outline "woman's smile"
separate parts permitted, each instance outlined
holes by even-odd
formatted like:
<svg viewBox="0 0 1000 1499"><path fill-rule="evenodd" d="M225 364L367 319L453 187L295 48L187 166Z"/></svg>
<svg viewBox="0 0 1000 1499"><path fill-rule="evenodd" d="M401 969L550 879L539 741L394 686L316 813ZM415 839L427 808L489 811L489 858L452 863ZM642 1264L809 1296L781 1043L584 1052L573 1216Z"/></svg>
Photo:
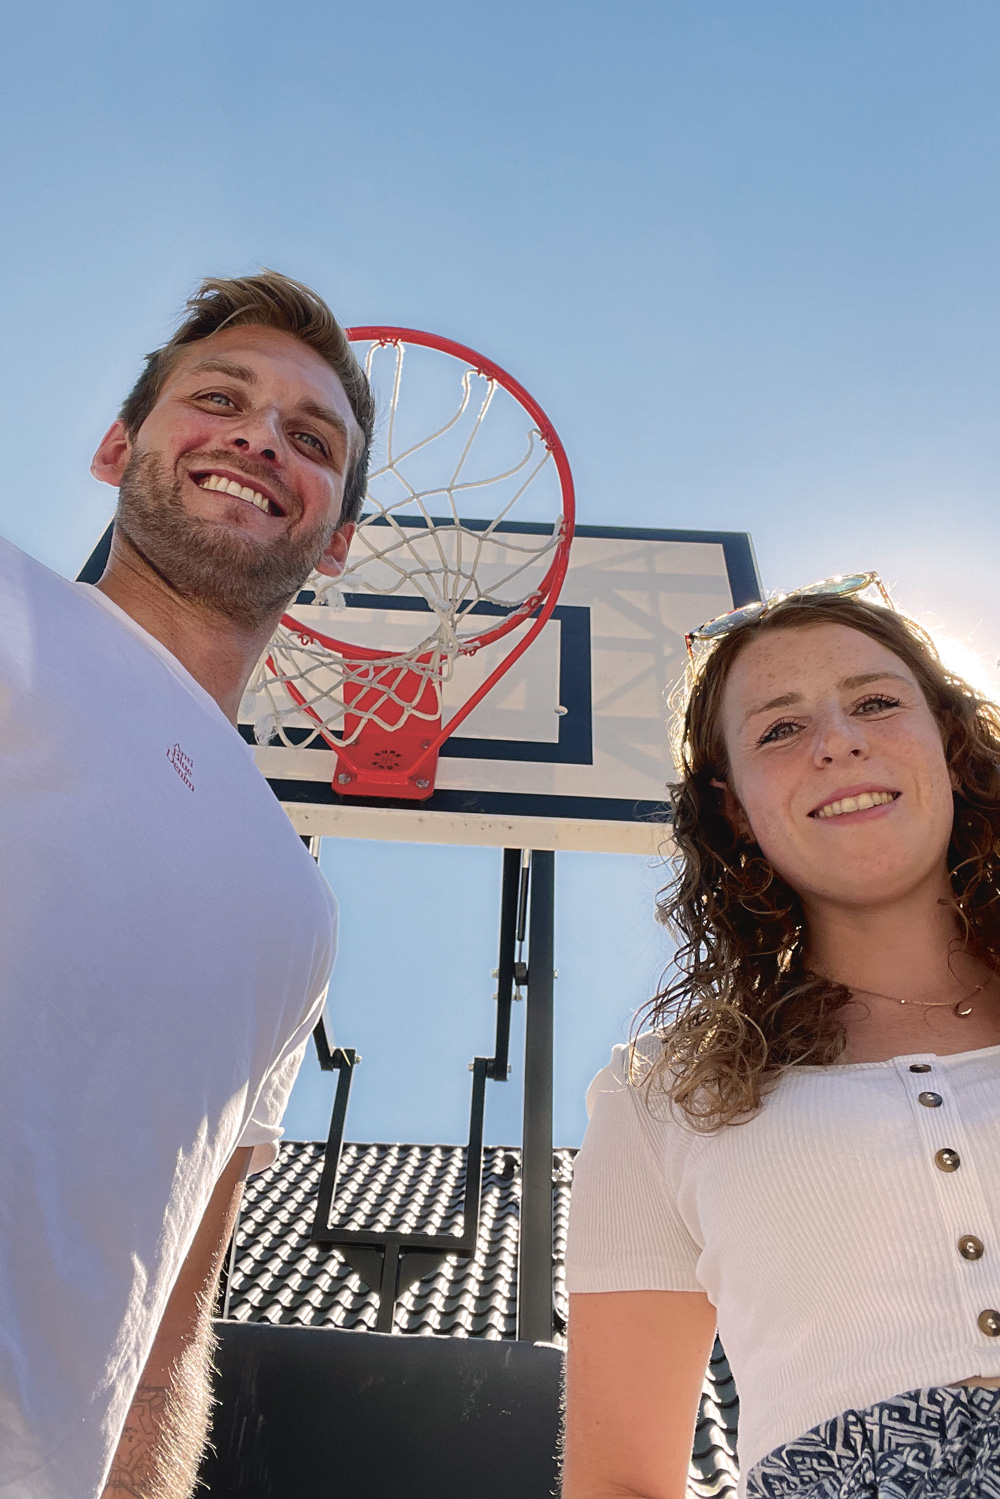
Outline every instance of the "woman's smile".
<svg viewBox="0 0 1000 1499"><path fill-rule="evenodd" d="M872 785L841 788L831 795L829 799L808 813L811 818L842 825L851 825L858 821L871 820L874 816L887 813L898 801L902 795L900 791Z"/></svg>

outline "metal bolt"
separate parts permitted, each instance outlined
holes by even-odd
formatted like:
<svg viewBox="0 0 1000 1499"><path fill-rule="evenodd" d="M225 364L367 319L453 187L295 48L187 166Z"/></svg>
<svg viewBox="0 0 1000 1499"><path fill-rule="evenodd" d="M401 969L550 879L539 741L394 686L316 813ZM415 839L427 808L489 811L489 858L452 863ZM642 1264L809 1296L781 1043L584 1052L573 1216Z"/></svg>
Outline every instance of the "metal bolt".
<svg viewBox="0 0 1000 1499"><path fill-rule="evenodd" d="M491 977L498 978L499 974L499 970L500 969L496 968L491 971Z"/></svg>
<svg viewBox="0 0 1000 1499"><path fill-rule="evenodd" d="M353 777L348 773L342 772L338 774L337 780L339 784L349 784Z"/></svg>
<svg viewBox="0 0 1000 1499"><path fill-rule="evenodd" d="M564 705L559 705L555 707L554 711L557 716L564 716L568 713L568 709Z"/></svg>
<svg viewBox="0 0 1000 1499"><path fill-rule="evenodd" d="M429 779L424 777L417 777L415 783L417 788L422 790L428 788L430 784Z"/></svg>

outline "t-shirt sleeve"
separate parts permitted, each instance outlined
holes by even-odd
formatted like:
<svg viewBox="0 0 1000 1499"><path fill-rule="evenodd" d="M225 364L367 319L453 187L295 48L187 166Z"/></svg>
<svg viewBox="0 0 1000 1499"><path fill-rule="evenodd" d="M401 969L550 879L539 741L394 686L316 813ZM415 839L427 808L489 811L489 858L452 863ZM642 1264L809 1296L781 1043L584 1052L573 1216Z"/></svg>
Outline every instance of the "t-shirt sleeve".
<svg viewBox="0 0 1000 1499"><path fill-rule="evenodd" d="M592 1081L587 1098L589 1122L584 1141L576 1160L569 1216L566 1279L569 1293L645 1290L703 1291L695 1272L700 1250L683 1221L667 1173L667 1151L680 1143L681 1127L664 1108L649 1108L645 1091L629 1082L629 1048L621 1045L614 1050L612 1062ZM640 1053L649 1053L651 1038L639 1038Z"/></svg>
<svg viewBox="0 0 1000 1499"><path fill-rule="evenodd" d="M260 1089L252 1114L237 1143L237 1148L252 1147L253 1152L247 1175L253 1175L272 1165L277 1158L279 1141L283 1133L281 1122L310 1038L323 1010L326 994L324 990L267 1075Z"/></svg>
<svg viewBox="0 0 1000 1499"><path fill-rule="evenodd" d="M316 997L296 1029L269 1069L260 1088L249 1119L237 1142L236 1148L251 1147L253 1152L247 1175L257 1174L271 1166L278 1157L278 1143L283 1133L281 1121L313 1031L323 1012L337 948L338 922L337 903L325 880L317 871L319 887L327 904L327 917L317 949L309 992Z"/></svg>

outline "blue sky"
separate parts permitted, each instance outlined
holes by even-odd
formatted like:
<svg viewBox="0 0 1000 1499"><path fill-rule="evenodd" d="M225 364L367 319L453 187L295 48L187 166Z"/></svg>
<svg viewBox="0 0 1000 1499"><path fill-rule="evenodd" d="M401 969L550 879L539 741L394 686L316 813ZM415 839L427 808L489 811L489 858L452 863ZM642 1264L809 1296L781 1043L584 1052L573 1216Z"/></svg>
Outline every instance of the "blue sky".
<svg viewBox="0 0 1000 1499"><path fill-rule="evenodd" d="M1000 10L965 0L644 0L508 3L265 4L261 1L41 4L6 9L2 38L0 304L2 312L0 531L51 566L73 574L108 518L110 495L88 477L89 457L146 351L162 340L198 277L271 265L315 284L346 322L395 322L433 329L484 350L522 379L555 420L574 467L583 522L749 529L767 587L792 586L840 571L878 567L904 605L993 663L1000 655L995 575L998 541L998 178ZM466 1125L467 1059L489 1042L500 857L496 853L328 844L323 863L342 899L344 941L331 1007L339 1039L363 1051L349 1126L355 1138L461 1139ZM582 1089L651 985L666 949L649 916L657 875L640 860L565 855L559 859L556 1140L575 1144L583 1129ZM324 1133L331 1086L309 1066L287 1120L292 1134ZM517 1077L490 1096L490 1138L517 1140Z"/></svg>

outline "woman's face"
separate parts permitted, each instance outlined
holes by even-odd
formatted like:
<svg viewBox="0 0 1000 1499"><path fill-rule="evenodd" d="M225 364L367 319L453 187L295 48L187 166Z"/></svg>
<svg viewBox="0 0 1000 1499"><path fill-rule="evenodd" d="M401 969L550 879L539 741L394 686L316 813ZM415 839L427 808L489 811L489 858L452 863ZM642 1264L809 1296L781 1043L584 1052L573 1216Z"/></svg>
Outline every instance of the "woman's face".
<svg viewBox="0 0 1000 1499"><path fill-rule="evenodd" d="M952 790L939 728L911 671L898 656L860 631L837 624L825 623L761 633L736 657L722 699L723 730L731 772L724 794L730 820L756 840L771 865L807 904L815 900L864 906L900 898L931 880L947 885L947 851L953 823Z"/></svg>

